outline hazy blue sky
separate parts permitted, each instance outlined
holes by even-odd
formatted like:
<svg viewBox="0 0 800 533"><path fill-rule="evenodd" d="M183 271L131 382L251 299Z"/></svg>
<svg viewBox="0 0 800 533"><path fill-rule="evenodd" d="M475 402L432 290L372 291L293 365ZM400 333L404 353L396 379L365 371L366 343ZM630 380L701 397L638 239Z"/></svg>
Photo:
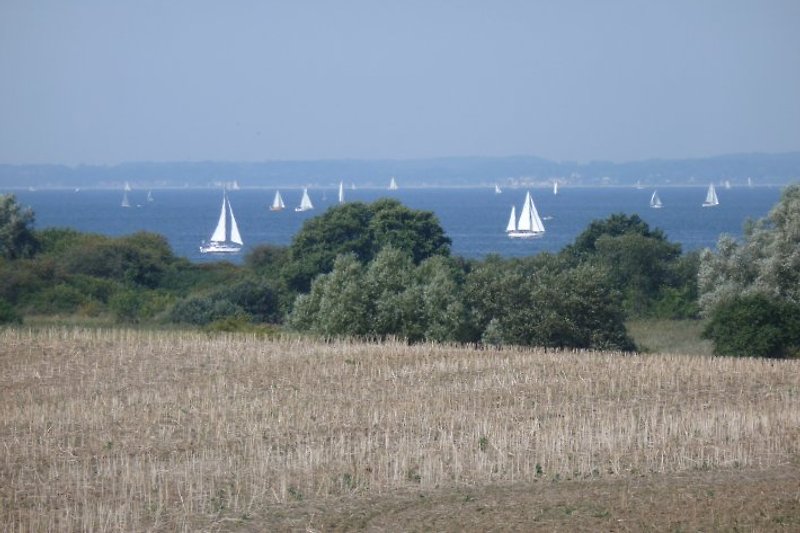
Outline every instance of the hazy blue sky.
<svg viewBox="0 0 800 533"><path fill-rule="evenodd" d="M534 155L557 160L629 160L656 157L692 157L736 152L800 150L800 0L556 1L379 1L322 1L0 0L0 163L112 164L127 161L315 159L324 158L403 158L468 155Z"/></svg>

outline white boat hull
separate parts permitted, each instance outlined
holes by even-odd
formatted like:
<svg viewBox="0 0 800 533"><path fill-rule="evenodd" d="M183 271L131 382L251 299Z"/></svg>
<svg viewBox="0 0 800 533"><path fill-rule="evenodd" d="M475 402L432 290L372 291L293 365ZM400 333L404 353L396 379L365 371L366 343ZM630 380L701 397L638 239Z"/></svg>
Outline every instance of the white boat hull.
<svg viewBox="0 0 800 533"><path fill-rule="evenodd" d="M702 207L714 207L720 204L716 203L704 203L703 202Z"/></svg>
<svg viewBox="0 0 800 533"><path fill-rule="evenodd" d="M235 244L217 243L212 242L212 243L201 245L199 249L201 253L237 253L241 251L241 246Z"/></svg>
<svg viewBox="0 0 800 533"><path fill-rule="evenodd" d="M542 237L544 234L544 232L522 231L511 231L507 233L509 238L525 239L538 238Z"/></svg>

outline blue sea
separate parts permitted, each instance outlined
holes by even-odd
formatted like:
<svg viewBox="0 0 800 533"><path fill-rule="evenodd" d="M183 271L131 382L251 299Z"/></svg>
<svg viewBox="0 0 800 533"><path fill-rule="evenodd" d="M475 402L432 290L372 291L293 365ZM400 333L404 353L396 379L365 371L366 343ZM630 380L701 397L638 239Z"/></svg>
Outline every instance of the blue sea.
<svg viewBox="0 0 800 533"><path fill-rule="evenodd" d="M561 187L557 196L548 188L529 188L546 228L543 238L528 240L508 239L504 232L512 205L516 205L518 214L527 189L506 189L499 195L489 188L404 188L394 191L382 189L358 189L345 191L346 201L371 202L383 197L396 198L410 208L433 211L452 240L452 253L469 258L480 258L493 253L508 257L528 256L544 251L557 252L567 245L594 220L605 218L614 213L637 214L653 227L661 228L671 241L680 243L685 251L715 246L720 233L741 236L745 219L764 217L780 197L780 187L717 189L721 205L711 208L701 208L707 187L667 187L658 190L665 207L656 210L648 207L652 190L629 188L579 188ZM37 228L68 227L82 231L117 236L144 230L164 234L177 254L198 262L223 259L240 262L250 247L261 244L288 245L305 220L320 214L337 202L337 192L334 188L308 190L316 209L300 213L293 211L301 199L302 189L281 189L287 208L280 212L268 211L275 189L246 189L230 191L229 196L245 245L241 254L221 256L199 254L199 244L210 237L218 219L222 195L219 189L152 189L153 202L147 202L147 190L128 191L131 208L121 208L123 192L105 189L13 191L20 203L34 208Z"/></svg>

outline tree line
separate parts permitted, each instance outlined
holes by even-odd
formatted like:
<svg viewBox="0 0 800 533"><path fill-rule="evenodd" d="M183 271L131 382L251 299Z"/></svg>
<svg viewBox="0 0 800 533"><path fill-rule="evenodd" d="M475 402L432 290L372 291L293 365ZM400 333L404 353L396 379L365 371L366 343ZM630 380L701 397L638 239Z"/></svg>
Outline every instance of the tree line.
<svg viewBox="0 0 800 533"><path fill-rule="evenodd" d="M563 251L516 259L493 256L473 261L451 255L450 242L433 213L413 210L392 199L336 206L306 222L287 247L263 245L250 249L241 266L225 262L195 264L174 255L163 236L143 232L115 238L60 228L34 229L34 214L9 195L0 197L0 322L19 322L26 316L71 315L130 323L187 325L214 329L285 328L325 337L348 336L376 339L395 337L414 342L424 341L621 350L636 350L624 326L629 318L706 318L706 335L714 341L717 354L791 356L798 352L799 341L797 313L800 264L800 186L791 186L766 220L749 223L742 244L723 236L716 251L686 252L636 215L617 214L593 222Z"/></svg>

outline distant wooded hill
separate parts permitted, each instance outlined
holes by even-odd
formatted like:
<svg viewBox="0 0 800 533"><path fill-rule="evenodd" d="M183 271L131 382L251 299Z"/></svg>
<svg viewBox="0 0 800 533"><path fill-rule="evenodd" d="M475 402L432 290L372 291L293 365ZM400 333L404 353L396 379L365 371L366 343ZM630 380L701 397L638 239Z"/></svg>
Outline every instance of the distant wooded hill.
<svg viewBox="0 0 800 533"><path fill-rule="evenodd" d="M780 185L800 179L800 152L776 154L739 154L693 159L655 159L621 163L594 161L589 163L557 162L531 156L489 157L452 157L398 160L346 160L235 162L135 162L109 166L91 165L72 166L56 165L0 165L0 187L121 187L124 182L143 187L203 187L235 182L242 187L265 187L311 185L321 186L332 185L343 179L348 185L386 187L391 176L396 176L400 186L478 186L494 184L531 184L556 180L571 185L658 185L703 183L728 180L733 184L745 184L750 177L755 185L769 184Z"/></svg>

